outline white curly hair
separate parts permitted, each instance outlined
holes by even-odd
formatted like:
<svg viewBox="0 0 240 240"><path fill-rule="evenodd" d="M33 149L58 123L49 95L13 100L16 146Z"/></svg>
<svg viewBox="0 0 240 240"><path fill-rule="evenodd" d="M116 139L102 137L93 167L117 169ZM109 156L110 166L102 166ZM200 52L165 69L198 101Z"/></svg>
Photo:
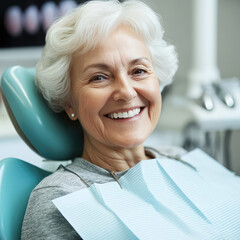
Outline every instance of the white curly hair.
<svg viewBox="0 0 240 240"><path fill-rule="evenodd" d="M160 23L158 15L149 7L141 1L125 1L121 3L116 0L111 0L107 1L92 1L84 3L66 15L56 21L49 29L46 36L46 43L41 58L38 62L36 68L36 84L52 109L56 112L61 112L69 101L70 91L70 66L71 60L75 52L78 51L80 55L90 50L100 43L115 29L120 25L126 25L130 27L143 38L150 52L155 72L157 74L161 90L167 85L171 83L174 75L178 67L178 61L176 52L174 46L167 43L163 38L164 31Z"/></svg>

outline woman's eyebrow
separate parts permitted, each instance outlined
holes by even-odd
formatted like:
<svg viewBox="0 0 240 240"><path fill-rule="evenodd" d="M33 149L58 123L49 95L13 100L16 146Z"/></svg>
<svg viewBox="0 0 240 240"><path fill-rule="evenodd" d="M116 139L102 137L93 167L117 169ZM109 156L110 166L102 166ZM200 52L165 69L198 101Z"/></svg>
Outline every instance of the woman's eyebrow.
<svg viewBox="0 0 240 240"><path fill-rule="evenodd" d="M93 68L97 68L105 70L109 70L110 67L106 64L102 63L93 63L95 64L91 64L85 67L83 71L84 72L86 72L88 69Z"/></svg>
<svg viewBox="0 0 240 240"><path fill-rule="evenodd" d="M132 59L134 60L130 61L130 65L134 65L140 62L146 62L151 63L151 61L146 57L139 57L141 58Z"/></svg>
<svg viewBox="0 0 240 240"><path fill-rule="evenodd" d="M85 67L83 71L84 72L85 72L89 69L92 68L96 68L105 70L109 70L111 67L108 65L104 63L95 63L91 64ZM151 63L151 61L146 57L142 57L134 59L129 62L129 65L134 65L140 62L146 62Z"/></svg>

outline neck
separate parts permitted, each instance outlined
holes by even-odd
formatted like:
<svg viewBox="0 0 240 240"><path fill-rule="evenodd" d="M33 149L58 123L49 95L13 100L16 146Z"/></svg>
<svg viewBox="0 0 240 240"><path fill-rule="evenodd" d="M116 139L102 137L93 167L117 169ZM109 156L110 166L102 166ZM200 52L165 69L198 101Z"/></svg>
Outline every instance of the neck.
<svg viewBox="0 0 240 240"><path fill-rule="evenodd" d="M85 137L84 142L84 149L82 157L92 163L102 168L111 170L115 172L118 172L126 170L132 167L142 160L150 158L145 154L145 153L143 144L139 145L135 147L129 148L114 147L109 145L105 145L101 143L91 139L91 142L89 138Z"/></svg>

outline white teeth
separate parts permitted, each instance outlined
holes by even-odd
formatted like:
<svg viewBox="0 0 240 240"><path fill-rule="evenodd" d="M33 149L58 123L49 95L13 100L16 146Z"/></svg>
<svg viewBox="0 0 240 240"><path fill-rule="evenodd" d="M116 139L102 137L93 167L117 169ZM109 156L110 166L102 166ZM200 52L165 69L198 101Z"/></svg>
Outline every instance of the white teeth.
<svg viewBox="0 0 240 240"><path fill-rule="evenodd" d="M128 112L123 112L123 118L128 118Z"/></svg>
<svg viewBox="0 0 240 240"><path fill-rule="evenodd" d="M131 110L127 112L121 112L108 114L108 117L112 119L115 119L120 118L118 119L126 118L130 118L135 116L139 114L141 110L139 109L141 108L137 108L132 110Z"/></svg>
<svg viewBox="0 0 240 240"><path fill-rule="evenodd" d="M133 111L130 110L128 113L129 118L130 117L133 117L134 116Z"/></svg>

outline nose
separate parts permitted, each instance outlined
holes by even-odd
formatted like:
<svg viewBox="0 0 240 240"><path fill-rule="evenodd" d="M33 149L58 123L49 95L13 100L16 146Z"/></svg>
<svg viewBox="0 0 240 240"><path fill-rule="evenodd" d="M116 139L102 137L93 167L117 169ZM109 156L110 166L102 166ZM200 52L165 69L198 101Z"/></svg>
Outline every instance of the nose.
<svg viewBox="0 0 240 240"><path fill-rule="evenodd" d="M113 98L115 101L119 100L130 101L136 97L137 95L137 93L133 85L134 84L132 79L127 76L121 75L115 79Z"/></svg>

